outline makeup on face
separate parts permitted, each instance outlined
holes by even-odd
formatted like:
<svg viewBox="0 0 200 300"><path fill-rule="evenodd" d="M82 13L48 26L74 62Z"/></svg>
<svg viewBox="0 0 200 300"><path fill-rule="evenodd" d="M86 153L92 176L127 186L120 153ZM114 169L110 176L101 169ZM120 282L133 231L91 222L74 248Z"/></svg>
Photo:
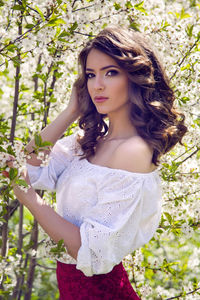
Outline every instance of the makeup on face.
<svg viewBox="0 0 200 300"><path fill-rule="evenodd" d="M120 108L126 104L128 100L128 78L124 71L120 68L113 58L103 52L96 49L92 49L88 55L86 65L87 88L91 98L96 108L99 113L107 114Z"/></svg>

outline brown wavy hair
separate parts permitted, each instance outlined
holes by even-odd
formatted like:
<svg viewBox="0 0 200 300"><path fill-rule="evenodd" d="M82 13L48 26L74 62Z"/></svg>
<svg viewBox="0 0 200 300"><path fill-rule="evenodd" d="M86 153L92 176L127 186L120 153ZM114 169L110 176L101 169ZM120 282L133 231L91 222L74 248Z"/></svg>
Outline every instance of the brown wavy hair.
<svg viewBox="0 0 200 300"><path fill-rule="evenodd" d="M130 29L126 29L116 26L112 26L103 30L94 38L89 41L79 54L79 63L81 67L81 72L75 84L77 90L81 114L79 121L79 127L85 131L83 137L79 137L78 141L83 151L83 158L88 158L95 154L95 151L98 140L107 133L108 127L105 121L106 116L97 112L96 108L91 99L87 89L86 64L88 54L92 49L96 49L112 57L121 68L126 71L129 81L129 101L131 102L130 113L130 119L138 134L152 147L153 151L152 162L158 166L160 156L170 150L174 145L178 143L182 144L181 140L188 128L184 125L184 115L176 110L174 106L174 93L169 83L169 80L148 38L143 34Z"/></svg>

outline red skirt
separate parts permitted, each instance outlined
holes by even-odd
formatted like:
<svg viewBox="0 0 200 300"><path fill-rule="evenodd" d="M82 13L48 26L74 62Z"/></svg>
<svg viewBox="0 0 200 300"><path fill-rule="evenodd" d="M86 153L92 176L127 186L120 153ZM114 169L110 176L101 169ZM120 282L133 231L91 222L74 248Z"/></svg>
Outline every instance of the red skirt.
<svg viewBox="0 0 200 300"><path fill-rule="evenodd" d="M60 300L113 300L141 300L133 289L128 278L127 272L125 270L122 263L114 267L112 271L106 274L94 275L90 277L85 276L84 273L76 269L76 264L65 264L58 261L57 264L57 268L56 272L57 276L58 286L60 294Z"/></svg>

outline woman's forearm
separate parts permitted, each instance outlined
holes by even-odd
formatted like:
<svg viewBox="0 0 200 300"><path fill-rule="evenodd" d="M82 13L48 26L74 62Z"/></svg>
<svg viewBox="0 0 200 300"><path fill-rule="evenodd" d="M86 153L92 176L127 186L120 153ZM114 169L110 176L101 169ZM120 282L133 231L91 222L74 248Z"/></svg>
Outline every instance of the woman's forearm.
<svg viewBox="0 0 200 300"><path fill-rule="evenodd" d="M55 120L42 130L40 134L42 139L42 141L46 141L50 142L54 145L72 123L76 120L77 116L77 115L72 113L67 107ZM34 166L40 166L40 165L42 161L38 159L36 154L32 152L35 145L34 139L33 139L27 144L26 149L30 155L28 155L32 158L26 160L28 161L26 162ZM46 155L47 153L48 155L48 151L44 151Z"/></svg>
<svg viewBox="0 0 200 300"><path fill-rule="evenodd" d="M78 98L77 94L76 87L73 87L69 102L67 108L59 114L59 115L55 120L42 130L40 134L43 141L48 141L52 143L54 145L56 142L63 134L66 130L80 115L80 108L78 102ZM37 159L37 155L33 153L32 152L35 145L34 139L29 142L30 143L26 146L26 150L30 153L31 158L27 160L27 162L35 166L39 166L40 165L42 161ZM47 150L45 154L48 154Z"/></svg>
<svg viewBox="0 0 200 300"><path fill-rule="evenodd" d="M18 187L14 187L14 191L17 197L30 211L44 230L49 236L52 239L57 243L58 241L63 240L66 247L68 253L75 259L77 258L78 251L81 245L81 240L79 227L78 227L71 223L66 220L56 213L53 208L52 208L47 204L41 198L31 187L27 194L20 191Z"/></svg>
<svg viewBox="0 0 200 300"><path fill-rule="evenodd" d="M43 141L48 141L52 143L53 144L55 144L57 140L61 137L68 127L75 121L77 116L70 111L67 107L55 120L42 130L40 134L42 138ZM25 149L30 153L31 158L26 160L28 163L35 166L39 166L40 165L42 161L37 159L37 155L33 153L32 152L35 145L34 139L32 139L28 144ZM48 153L47 151L46 154Z"/></svg>

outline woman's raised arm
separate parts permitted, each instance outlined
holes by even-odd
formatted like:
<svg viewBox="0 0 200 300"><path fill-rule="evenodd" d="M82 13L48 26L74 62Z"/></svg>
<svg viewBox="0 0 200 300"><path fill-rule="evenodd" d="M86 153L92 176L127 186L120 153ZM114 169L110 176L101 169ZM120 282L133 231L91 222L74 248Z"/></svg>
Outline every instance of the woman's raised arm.
<svg viewBox="0 0 200 300"><path fill-rule="evenodd" d="M60 113L56 119L46 127L42 130L40 134L42 138L42 141L48 141L52 143L53 144L55 144L57 140L61 137L68 127L79 117L80 113L78 105L77 93L75 87L73 87L69 103L66 109ZM27 163L32 164L30 165L38 166L43 162L39 159L37 159L37 155L33 152L35 144L34 139L32 139L28 144L25 149L30 153L31 159L27 159ZM49 154L49 150L48 152L46 149L45 154Z"/></svg>

